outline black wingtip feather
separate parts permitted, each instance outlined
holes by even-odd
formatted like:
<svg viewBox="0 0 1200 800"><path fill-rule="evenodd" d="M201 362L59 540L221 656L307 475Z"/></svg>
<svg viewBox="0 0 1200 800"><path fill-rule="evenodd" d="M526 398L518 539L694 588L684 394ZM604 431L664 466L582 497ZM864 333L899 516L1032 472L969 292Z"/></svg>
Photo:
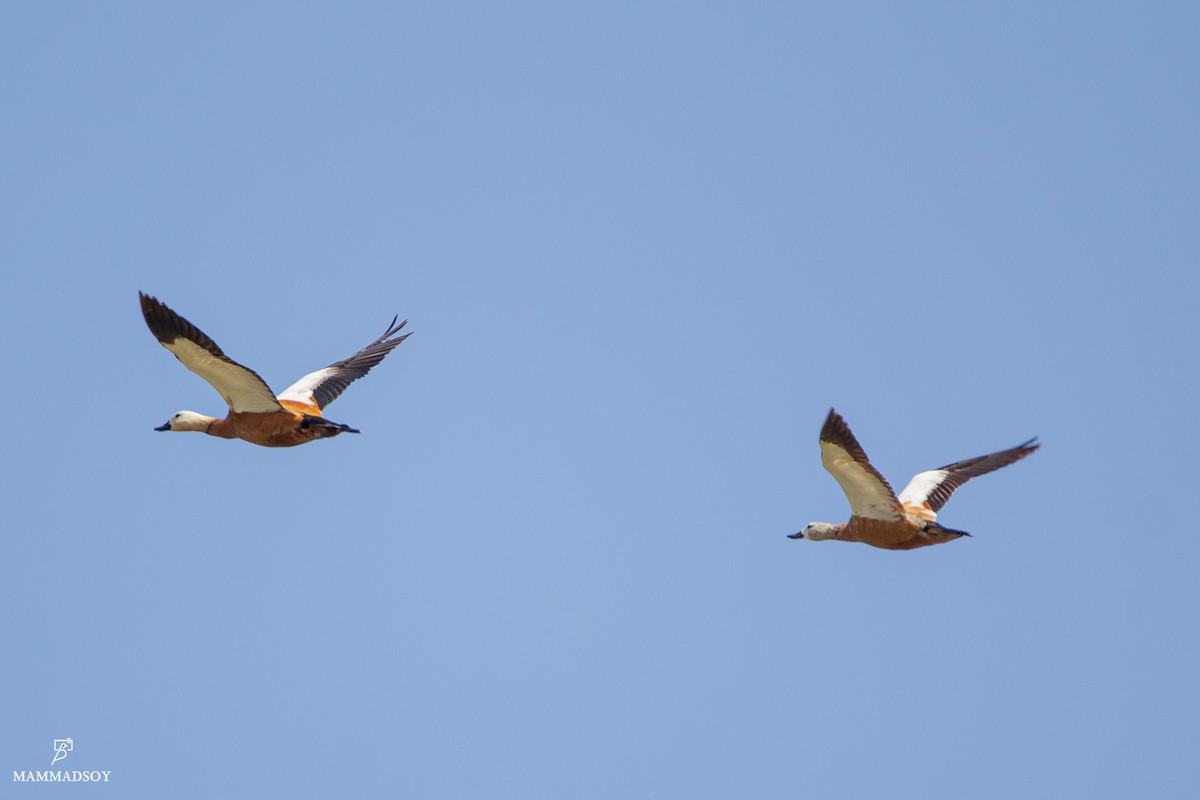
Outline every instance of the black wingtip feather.
<svg viewBox="0 0 1200 800"><path fill-rule="evenodd" d="M384 334L354 354L325 368L335 370L335 373L313 389L314 400L320 408L325 408L340 396L352 382L364 376L377 365L396 347L412 335L412 331L396 337L396 334L408 324L407 319L396 324L399 317L395 315Z"/></svg>
<svg viewBox="0 0 1200 800"><path fill-rule="evenodd" d="M228 360L219 346L193 324L172 310L164 303L153 296L139 291L139 298L144 319L152 333L160 343L170 344L180 338L188 339L218 357Z"/></svg>

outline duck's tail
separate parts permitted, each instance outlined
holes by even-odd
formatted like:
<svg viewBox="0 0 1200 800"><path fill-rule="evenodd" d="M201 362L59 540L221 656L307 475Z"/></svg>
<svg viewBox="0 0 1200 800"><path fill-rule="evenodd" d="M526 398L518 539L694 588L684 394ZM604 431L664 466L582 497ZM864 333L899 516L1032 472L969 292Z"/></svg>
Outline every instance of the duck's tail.
<svg viewBox="0 0 1200 800"><path fill-rule="evenodd" d="M932 522L927 525L926 530L934 533L939 536L972 537L971 533L965 531L947 528L935 522Z"/></svg>
<svg viewBox="0 0 1200 800"><path fill-rule="evenodd" d="M330 421L318 416L305 414L299 428L312 430L314 438L329 438L344 432L349 433L360 433L360 431L347 425Z"/></svg>

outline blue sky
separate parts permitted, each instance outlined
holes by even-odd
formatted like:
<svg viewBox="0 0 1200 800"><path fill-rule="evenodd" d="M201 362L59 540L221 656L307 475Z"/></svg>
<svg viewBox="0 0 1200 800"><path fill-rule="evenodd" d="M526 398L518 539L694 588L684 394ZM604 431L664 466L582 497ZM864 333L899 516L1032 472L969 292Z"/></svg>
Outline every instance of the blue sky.
<svg viewBox="0 0 1200 800"><path fill-rule="evenodd" d="M6 647L0 762L5 797L67 793L66 787L11 785L10 770L49 769L52 739L71 736L76 750L55 768L111 770L110 784L69 789L109 797L339 796L595 798L1194 797L1198 791L1196 572L1197 325L1199 12L1185 4L1055 3L525 3L501 4L23 4L0 13L0 253L7 396L0 610ZM363 433L283 451L151 430L180 407L219 415L221 398L156 343L139 316L137 290L159 296L277 388L370 342L398 312L415 335L328 410ZM811 520L843 521L848 504L820 463L816 432L831 405L844 413L878 468L901 486L914 472L1043 437L1036 456L960 489L939 519L975 538L908 553L784 538Z"/></svg>

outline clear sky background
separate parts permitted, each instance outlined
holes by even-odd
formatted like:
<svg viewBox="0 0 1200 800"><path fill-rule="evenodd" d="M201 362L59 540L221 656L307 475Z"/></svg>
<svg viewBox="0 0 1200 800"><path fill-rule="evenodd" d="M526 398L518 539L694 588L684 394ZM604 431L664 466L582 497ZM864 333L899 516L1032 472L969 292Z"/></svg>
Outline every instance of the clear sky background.
<svg viewBox="0 0 1200 800"><path fill-rule="evenodd" d="M604 3L21 3L0 13L0 328L6 348L0 620L4 646L0 795L145 797L678 798L1192 798L1200 795L1196 418L1200 229L1200 12L1190 3ZM160 297L278 389L370 342L398 312L414 335L327 411L363 433L283 450L151 430L179 408L223 415L221 398L154 341L138 312L138 289ZM845 415L877 467L901 487L914 472L1043 437L1037 455L960 489L940 518L975 537L909 553L784 538L811 520L844 521L849 505L820 462L816 435L831 405ZM11 770L49 769L52 739L70 736L76 750L55 768L111 770L108 786L13 785Z"/></svg>

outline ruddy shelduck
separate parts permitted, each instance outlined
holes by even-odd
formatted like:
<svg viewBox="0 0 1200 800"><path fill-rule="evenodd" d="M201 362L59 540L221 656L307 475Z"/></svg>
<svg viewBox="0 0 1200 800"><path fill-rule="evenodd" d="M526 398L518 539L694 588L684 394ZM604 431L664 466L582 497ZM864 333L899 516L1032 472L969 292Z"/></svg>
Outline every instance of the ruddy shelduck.
<svg viewBox="0 0 1200 800"><path fill-rule="evenodd" d="M227 357L216 343L188 321L152 296L139 292L142 311L148 327L160 343L178 358L183 365L203 378L215 388L230 408L223 420L183 409L176 413L156 431L197 431L222 438L237 439L268 447L288 447L344 433L360 433L356 429L324 419L323 409L336 399L353 381L365 375L411 334L395 336L407 323L394 320L381 337L351 356L305 376L276 396L257 373Z"/></svg>
<svg viewBox="0 0 1200 800"><path fill-rule="evenodd" d="M845 421L835 410L831 409L820 433L819 440L824 468L834 476L849 500L852 516L846 524L814 522L788 538L859 542L885 549L905 550L947 542L971 534L943 527L936 521L937 513L947 502L955 490L971 479L1016 462L1037 450L1039 446L1035 437L1011 449L961 461L917 474L898 496L884 477L874 468Z"/></svg>

